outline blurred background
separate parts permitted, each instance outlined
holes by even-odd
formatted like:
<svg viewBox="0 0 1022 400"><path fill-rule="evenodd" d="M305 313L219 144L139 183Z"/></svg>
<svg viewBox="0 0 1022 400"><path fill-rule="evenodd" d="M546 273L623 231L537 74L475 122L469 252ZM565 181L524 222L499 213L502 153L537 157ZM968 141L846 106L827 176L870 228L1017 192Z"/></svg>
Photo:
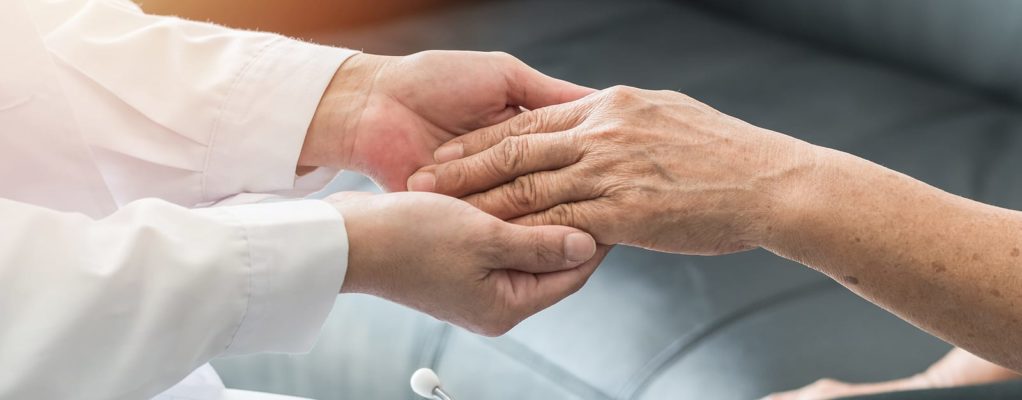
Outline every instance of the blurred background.
<svg viewBox="0 0 1022 400"><path fill-rule="evenodd" d="M680 90L738 118L819 144L844 150L909 174L952 193L1011 208L1022 208L1022 112L1022 1L900 0L771 0L460 0L145 0L140 3L148 11L285 34L373 53L403 55L429 48L507 51L548 74L598 88L624 84L646 88ZM859 298L817 272L761 251L712 258L673 256L619 246L582 291L496 339L478 337L399 306L365 296L340 296L315 350L309 355L257 355L215 361L228 386L318 398L414 399L406 380L419 367L435 368L454 395L467 399L754 399L774 391L798 387L825 376L860 382L894 378L918 373L948 350L949 346ZM343 175L330 187L373 189L373 184L355 175Z"/></svg>
<svg viewBox="0 0 1022 400"><path fill-rule="evenodd" d="M275 32L296 37L312 37L319 33L328 33L341 29L347 29L379 23L390 19L418 14L471 0L248 0L136 0L148 13L180 16L188 19L213 22L237 28Z"/></svg>

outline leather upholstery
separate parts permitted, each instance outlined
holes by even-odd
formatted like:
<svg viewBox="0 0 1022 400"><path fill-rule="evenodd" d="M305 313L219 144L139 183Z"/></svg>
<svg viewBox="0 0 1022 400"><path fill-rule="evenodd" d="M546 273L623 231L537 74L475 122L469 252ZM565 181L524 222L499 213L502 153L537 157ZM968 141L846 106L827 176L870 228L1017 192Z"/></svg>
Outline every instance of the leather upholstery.
<svg viewBox="0 0 1022 400"><path fill-rule="evenodd" d="M276 391L320 398L413 399L406 380L417 367L434 366L452 394L463 399L752 399L777 390L795 387L825 376L857 381L884 379L916 373L947 351L949 346L859 298L817 272L761 251L712 258L679 256L618 247L583 290L496 340L478 337L390 303L361 296L341 296L315 352L301 356L255 356L215 362L229 386ZM549 74L596 87L624 84L648 88L677 89L742 119L826 146L836 147L899 170L954 193L1007 206L1022 207L1022 190L1017 173L1022 167L1022 115L1015 105L953 79L920 74L896 62L854 54L750 24L747 18L690 3L670 1L531 0L475 3L357 31L325 35L321 40L390 55L434 48L508 51ZM779 21L784 10L735 1L733 8L749 7L742 15L763 11ZM997 64L1017 55L991 50L989 61ZM821 14L826 6L807 0L796 3ZM871 2L878 14L894 7Z"/></svg>
<svg viewBox="0 0 1022 400"><path fill-rule="evenodd" d="M926 0L885 1L881 0L844 0L820 2L797 0L758 1L754 0L698 0L703 3L763 27L791 34L801 39L894 63L990 92L1022 101L1022 78L1018 73L1022 67L1022 1L1014 0L988 1Z"/></svg>

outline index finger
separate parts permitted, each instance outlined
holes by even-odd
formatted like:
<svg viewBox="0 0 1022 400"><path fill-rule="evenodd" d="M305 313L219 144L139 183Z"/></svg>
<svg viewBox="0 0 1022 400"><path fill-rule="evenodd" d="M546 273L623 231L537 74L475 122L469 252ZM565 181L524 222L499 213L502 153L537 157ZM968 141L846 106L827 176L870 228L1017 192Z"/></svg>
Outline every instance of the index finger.
<svg viewBox="0 0 1022 400"><path fill-rule="evenodd" d="M434 153L435 162L442 163L466 157L481 152L494 146L508 137L540 133L550 133L568 130L580 124L588 114L588 104L583 100L561 104L524 112L503 122L468 133L452 140L439 147Z"/></svg>
<svg viewBox="0 0 1022 400"><path fill-rule="evenodd" d="M582 86L546 75L514 57L509 55L511 62L507 81L508 87L508 96L509 104L517 105L529 109L536 109L577 100L598 91L595 89Z"/></svg>

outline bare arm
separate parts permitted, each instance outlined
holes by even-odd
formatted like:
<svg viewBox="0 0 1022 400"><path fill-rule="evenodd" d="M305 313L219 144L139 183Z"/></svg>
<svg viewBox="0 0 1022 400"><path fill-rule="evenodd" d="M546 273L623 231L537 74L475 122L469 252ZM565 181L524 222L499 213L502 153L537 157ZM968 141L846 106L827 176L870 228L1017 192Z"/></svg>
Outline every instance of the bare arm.
<svg viewBox="0 0 1022 400"><path fill-rule="evenodd" d="M1022 213L995 207L946 193L907 176L847 154L817 147L818 158L810 173L795 178L776 215L777 226L765 233L762 246L778 254L818 269L858 294L933 334L982 356L1018 370L1022 368L1022 336L1013 333L1022 331L1022 270L1020 266L1022 247Z"/></svg>
<svg viewBox="0 0 1022 400"><path fill-rule="evenodd" d="M1022 214L954 196L884 167L838 151L819 147L739 121L679 93L643 91L620 86L572 103L525 113L505 123L460 137L437 151L439 165L427 167L409 179L410 188L460 196L496 216L526 224L568 224L591 232L603 244L623 243L668 252L713 255L762 247L822 271L860 295L928 331L989 360L1017 370L1022 369L1022 304L1022 269L1018 268L1022 246Z"/></svg>
<svg viewBox="0 0 1022 400"><path fill-rule="evenodd" d="M1017 379L1019 375L1013 371L980 358L960 348L956 348L921 374L922 379L931 387L948 387L981 384Z"/></svg>

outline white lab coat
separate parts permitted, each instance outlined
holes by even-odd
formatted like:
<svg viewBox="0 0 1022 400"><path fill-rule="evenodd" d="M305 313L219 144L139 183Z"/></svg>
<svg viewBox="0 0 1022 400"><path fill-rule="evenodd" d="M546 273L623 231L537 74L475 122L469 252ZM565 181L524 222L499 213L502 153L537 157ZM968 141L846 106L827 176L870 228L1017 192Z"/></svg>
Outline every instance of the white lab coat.
<svg viewBox="0 0 1022 400"><path fill-rule="evenodd" d="M305 200L191 209L254 193L305 194L323 185L335 171L323 171L295 180L295 165L306 131L324 88L351 51L308 44L270 34L231 30L214 25L146 15L128 0L0 0L0 399L148 399L161 393L216 356L259 352L302 352L310 349L342 283L347 263L347 239L341 215L323 201ZM227 393L205 366L206 373L190 377L184 390L166 392L162 398L237 398L238 393Z"/></svg>

